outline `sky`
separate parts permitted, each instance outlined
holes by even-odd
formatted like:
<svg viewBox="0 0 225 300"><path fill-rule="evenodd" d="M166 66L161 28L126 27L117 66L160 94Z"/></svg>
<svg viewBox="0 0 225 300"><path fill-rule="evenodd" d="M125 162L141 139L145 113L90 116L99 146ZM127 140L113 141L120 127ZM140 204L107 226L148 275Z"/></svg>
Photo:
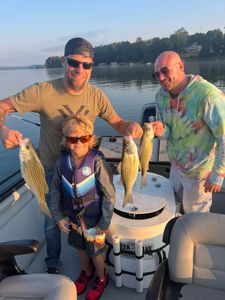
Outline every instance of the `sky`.
<svg viewBox="0 0 225 300"><path fill-rule="evenodd" d="M34 64L44 64L46 59L50 56L62 56L65 44L70 38L77 37L82 37L90 41L94 47L111 43L124 41L135 42L137 37L147 40L156 37L162 38L168 37L177 30L183 27L188 31L189 35L199 32L205 33L209 30L219 29L225 34L225 0L219 0L129 0L25 0L10 0L6 1L2 1L0 9L0 34L1 38L0 49L0 66L26 66Z"/></svg>

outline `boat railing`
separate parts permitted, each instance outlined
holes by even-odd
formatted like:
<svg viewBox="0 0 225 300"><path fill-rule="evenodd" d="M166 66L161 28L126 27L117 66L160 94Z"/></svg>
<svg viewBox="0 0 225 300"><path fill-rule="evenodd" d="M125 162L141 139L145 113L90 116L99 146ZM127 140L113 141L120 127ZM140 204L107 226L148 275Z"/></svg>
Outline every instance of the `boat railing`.
<svg viewBox="0 0 225 300"><path fill-rule="evenodd" d="M21 187L24 183L24 181L21 175L21 174L20 170L18 170L14 172L13 173L2 180L0 182L0 203L3 201L16 190Z"/></svg>

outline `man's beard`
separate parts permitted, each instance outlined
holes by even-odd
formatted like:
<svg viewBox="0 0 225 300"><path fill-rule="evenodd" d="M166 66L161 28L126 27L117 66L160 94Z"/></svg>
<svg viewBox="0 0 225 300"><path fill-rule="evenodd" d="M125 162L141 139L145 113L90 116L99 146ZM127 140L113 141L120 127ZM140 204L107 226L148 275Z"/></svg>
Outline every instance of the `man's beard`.
<svg viewBox="0 0 225 300"><path fill-rule="evenodd" d="M84 89L85 85L86 85L86 81L81 85L78 86L76 83L76 81L71 79L72 78L67 78L68 83L71 88L77 92L78 92Z"/></svg>

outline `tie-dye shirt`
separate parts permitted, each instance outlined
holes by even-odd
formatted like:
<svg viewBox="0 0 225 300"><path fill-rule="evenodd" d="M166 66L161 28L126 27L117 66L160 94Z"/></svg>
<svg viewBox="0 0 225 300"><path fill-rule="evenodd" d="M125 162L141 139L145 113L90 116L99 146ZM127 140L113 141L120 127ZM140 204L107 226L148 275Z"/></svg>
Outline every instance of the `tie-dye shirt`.
<svg viewBox="0 0 225 300"><path fill-rule="evenodd" d="M165 130L164 134L167 138L167 149L169 158L172 165L186 175L193 178L207 178L209 175L209 182L215 184L222 185L223 179L225 175L225 94L215 86L198 75L187 75L190 79L189 83L176 99L172 99L167 91L161 87L156 96L156 103L158 118L165 124Z"/></svg>

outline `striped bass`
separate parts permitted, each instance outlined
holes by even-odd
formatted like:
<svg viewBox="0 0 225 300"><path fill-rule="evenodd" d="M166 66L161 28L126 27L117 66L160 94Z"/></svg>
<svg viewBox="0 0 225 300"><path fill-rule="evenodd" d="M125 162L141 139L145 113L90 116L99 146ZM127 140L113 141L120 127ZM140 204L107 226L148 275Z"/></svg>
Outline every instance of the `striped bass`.
<svg viewBox="0 0 225 300"><path fill-rule="evenodd" d="M48 188L45 177L45 172L32 143L28 138L23 138L20 142L20 149L19 154L21 170L22 176L30 189L34 194L38 200L41 212L49 216L51 216L50 212L47 205L45 195L48 191Z"/></svg>
<svg viewBox="0 0 225 300"><path fill-rule="evenodd" d="M140 148L139 152L140 160L141 171L142 175L141 188L146 185L147 172L149 167L149 162L151 158L152 154L153 146L154 132L152 127L150 123L144 123L143 130L144 132L141 139Z"/></svg>
<svg viewBox="0 0 225 300"><path fill-rule="evenodd" d="M138 152L137 147L134 141L131 136L128 136L123 138L123 151L121 163L121 180L123 184L125 191L125 193L123 203L123 208L128 202L133 203L132 190L132 188L136 180L137 174L138 174L139 162Z"/></svg>

